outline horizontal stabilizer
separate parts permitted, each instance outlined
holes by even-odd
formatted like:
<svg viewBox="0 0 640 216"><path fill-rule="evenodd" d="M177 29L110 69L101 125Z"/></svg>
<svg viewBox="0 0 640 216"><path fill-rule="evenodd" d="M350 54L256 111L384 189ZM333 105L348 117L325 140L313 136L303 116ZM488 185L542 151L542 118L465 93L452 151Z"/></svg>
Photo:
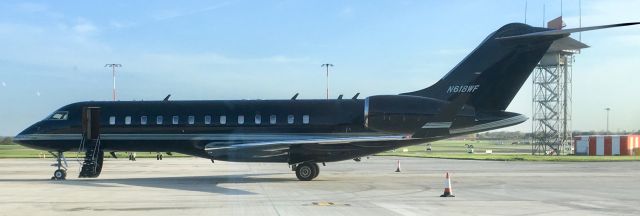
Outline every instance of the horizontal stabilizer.
<svg viewBox="0 0 640 216"><path fill-rule="evenodd" d="M553 30L537 32L519 35L502 37L495 38L499 40L512 39L516 39L529 38L545 36L564 35L568 36L569 34L579 32L594 30L609 28L627 26L640 24L640 22L631 22L627 23L623 23L607 25L587 27L577 28L558 30Z"/></svg>

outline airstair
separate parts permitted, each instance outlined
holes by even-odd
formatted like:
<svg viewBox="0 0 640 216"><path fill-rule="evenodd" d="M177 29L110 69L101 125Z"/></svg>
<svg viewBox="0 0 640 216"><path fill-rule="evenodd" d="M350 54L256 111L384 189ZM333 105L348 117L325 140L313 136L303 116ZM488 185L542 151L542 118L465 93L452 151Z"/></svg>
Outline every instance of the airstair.
<svg viewBox="0 0 640 216"><path fill-rule="evenodd" d="M95 178L99 176L101 172L104 158L104 152L101 145L100 134L100 107L85 107L83 110L83 136L78 149L78 154L79 156L84 154L84 158L82 161L82 166L80 171L79 178Z"/></svg>

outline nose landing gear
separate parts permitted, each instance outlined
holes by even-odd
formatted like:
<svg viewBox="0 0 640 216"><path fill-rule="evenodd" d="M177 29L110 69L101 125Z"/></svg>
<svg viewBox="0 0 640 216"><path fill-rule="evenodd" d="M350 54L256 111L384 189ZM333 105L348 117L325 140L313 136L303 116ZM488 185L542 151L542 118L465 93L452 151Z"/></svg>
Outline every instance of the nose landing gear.
<svg viewBox="0 0 640 216"><path fill-rule="evenodd" d="M66 178L67 173L66 172L66 166L63 166L62 161L64 160L64 156L62 151L60 151L56 153L50 152L56 159L57 163L55 164L53 164L53 166L57 166L57 170L55 170L53 175L51 178L51 180L65 180ZM65 159L65 163L66 165L66 161Z"/></svg>

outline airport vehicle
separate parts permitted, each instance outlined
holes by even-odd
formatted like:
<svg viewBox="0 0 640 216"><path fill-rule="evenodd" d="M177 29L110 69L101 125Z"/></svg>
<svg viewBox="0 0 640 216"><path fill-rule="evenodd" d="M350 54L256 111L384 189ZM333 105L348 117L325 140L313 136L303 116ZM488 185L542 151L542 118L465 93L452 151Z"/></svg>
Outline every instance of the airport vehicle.
<svg viewBox="0 0 640 216"><path fill-rule="evenodd" d="M15 141L28 147L50 151L56 155L58 168L54 173L54 179L65 179L66 173L62 165L63 151L83 151L85 155L80 177L97 177L100 173L103 163L104 152L177 152L213 160L245 162L277 162L290 164L299 180L306 181L316 178L320 172L318 164L353 159L357 161L361 157L406 146L414 145L466 134L480 132L514 125L525 121L528 117L505 110L537 64L554 41L562 40L575 32L639 24L629 23L561 30L534 27L519 23L512 23L503 26L491 34L474 50L439 81L426 89L394 95L376 95L365 98L335 99L298 100L295 96L287 100L221 100L199 101L152 101L80 102L67 105L55 111L45 119L29 127L15 137Z"/></svg>

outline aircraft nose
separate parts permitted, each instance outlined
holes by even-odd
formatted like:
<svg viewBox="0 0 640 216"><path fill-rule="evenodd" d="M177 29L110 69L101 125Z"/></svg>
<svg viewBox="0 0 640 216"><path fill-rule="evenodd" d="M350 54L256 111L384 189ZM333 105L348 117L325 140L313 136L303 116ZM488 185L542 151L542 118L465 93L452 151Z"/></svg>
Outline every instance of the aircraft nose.
<svg viewBox="0 0 640 216"><path fill-rule="evenodd" d="M35 124L30 126L24 130L14 137L13 141L19 144L24 144L24 141L26 141L30 140L30 135L37 133L40 129L40 128L37 123Z"/></svg>

